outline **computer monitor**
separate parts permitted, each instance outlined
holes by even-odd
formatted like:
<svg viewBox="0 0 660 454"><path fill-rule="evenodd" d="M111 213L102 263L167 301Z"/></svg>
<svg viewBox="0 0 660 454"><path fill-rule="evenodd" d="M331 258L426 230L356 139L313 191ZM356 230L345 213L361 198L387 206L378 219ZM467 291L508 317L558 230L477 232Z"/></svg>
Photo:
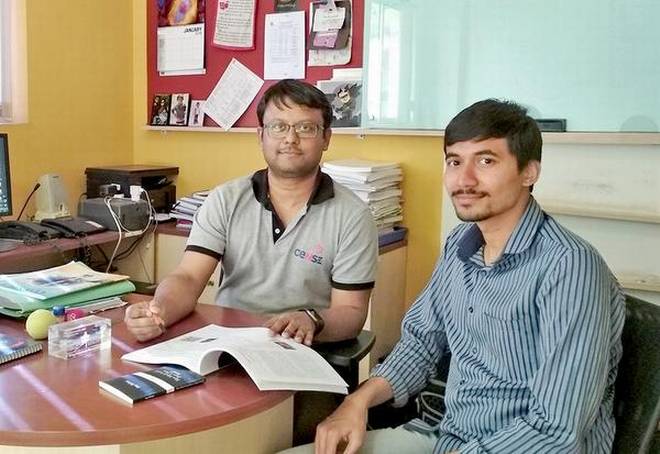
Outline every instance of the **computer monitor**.
<svg viewBox="0 0 660 454"><path fill-rule="evenodd" d="M12 214L12 206L9 162L8 147L8 138L7 134L0 134L0 216L7 216Z"/></svg>

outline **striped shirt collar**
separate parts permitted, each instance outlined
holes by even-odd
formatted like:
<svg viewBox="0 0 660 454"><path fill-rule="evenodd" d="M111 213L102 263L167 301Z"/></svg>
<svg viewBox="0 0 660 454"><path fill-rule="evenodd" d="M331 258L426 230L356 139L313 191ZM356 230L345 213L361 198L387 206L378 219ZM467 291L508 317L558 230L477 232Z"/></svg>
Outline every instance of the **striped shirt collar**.
<svg viewBox="0 0 660 454"><path fill-rule="evenodd" d="M530 247L536 234L545 220L545 215L541 208L534 198L531 196L525 211L519 221L506 243L502 256L518 254L523 252ZM457 254L462 261L466 262L479 251L484 244L484 239L481 231L476 223L473 223L467 230L459 242Z"/></svg>

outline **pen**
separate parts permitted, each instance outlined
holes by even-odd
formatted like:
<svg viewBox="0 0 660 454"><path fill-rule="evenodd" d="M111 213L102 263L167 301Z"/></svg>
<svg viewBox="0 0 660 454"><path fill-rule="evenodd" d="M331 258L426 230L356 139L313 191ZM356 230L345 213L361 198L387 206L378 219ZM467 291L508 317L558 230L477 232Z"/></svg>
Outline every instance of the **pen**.
<svg viewBox="0 0 660 454"><path fill-rule="evenodd" d="M161 316L160 316L157 314L152 313L152 317L153 317L155 321L158 325L162 332L164 333L166 332L166 328L165 323Z"/></svg>

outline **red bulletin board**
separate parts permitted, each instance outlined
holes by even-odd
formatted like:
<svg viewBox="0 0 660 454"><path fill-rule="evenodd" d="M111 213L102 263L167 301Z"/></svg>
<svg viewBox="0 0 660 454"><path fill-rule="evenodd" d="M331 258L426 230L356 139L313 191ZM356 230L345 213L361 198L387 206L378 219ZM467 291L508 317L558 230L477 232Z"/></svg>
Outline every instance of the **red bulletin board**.
<svg viewBox="0 0 660 454"><path fill-rule="evenodd" d="M222 49L212 45L218 0L206 0L205 49L206 75L172 76L160 76L157 71L157 32L158 14L156 0L148 0L147 5L147 58L148 84L147 115L146 124L148 124L153 96L158 93L190 93L190 99L206 99L227 67L233 57L263 79L264 61L264 29L265 15L274 11L274 0L257 0L257 7L255 29L255 49L244 51L238 51ZM352 0L353 31L351 60L348 65L338 66L342 68L362 67L364 0ZM257 127L256 106L262 94L274 81L265 81L261 90L247 110L233 126L240 127ZM313 84L317 81L332 78L332 67L306 67L306 81ZM309 8L310 0L298 0L299 9L304 9L306 17L306 30L309 30ZM207 115L204 126L218 126Z"/></svg>

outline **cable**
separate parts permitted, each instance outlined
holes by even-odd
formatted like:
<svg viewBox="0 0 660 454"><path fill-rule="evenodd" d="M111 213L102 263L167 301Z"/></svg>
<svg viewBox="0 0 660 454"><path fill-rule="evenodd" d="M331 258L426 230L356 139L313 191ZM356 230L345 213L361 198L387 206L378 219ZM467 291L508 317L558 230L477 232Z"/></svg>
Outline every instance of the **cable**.
<svg viewBox="0 0 660 454"><path fill-rule="evenodd" d="M140 188L140 197L144 192L149 208L149 214L147 223L141 231L137 232L138 237L135 242L119 255L117 253L125 232L135 233L126 228L112 208L111 203L114 198L108 197L104 197L104 203L108 209L111 216L116 225L119 237L112 254L108 262L106 272L109 272L113 262L118 259L121 259L134 252L144 235L149 229L152 223L152 219L154 219L154 233L157 226L157 222L155 219L155 211L151 203L148 192L142 188ZM150 276L143 259L138 250L139 258L143 267L146 277L151 280Z"/></svg>
<svg viewBox="0 0 660 454"><path fill-rule="evenodd" d="M41 185L37 182L28 196L20 211L18 216L15 221L19 221L29 201L35 192L39 189Z"/></svg>
<svg viewBox="0 0 660 454"><path fill-rule="evenodd" d="M109 261L107 255L101 246L101 245L98 244L94 246L96 247L96 248L103 257L105 261L106 265Z"/></svg>
<svg viewBox="0 0 660 454"><path fill-rule="evenodd" d="M135 251L135 250L141 241L144 237L145 236L138 236L133 242L130 246L129 246L123 251L117 254L116 258L115 256L115 261L122 260L126 258Z"/></svg>
<svg viewBox="0 0 660 454"><path fill-rule="evenodd" d="M122 240L122 233L121 225L109 202L110 197L104 198L104 202L108 209L116 225L119 237L109 261L105 273L109 273L111 266L116 254L120 244Z"/></svg>

